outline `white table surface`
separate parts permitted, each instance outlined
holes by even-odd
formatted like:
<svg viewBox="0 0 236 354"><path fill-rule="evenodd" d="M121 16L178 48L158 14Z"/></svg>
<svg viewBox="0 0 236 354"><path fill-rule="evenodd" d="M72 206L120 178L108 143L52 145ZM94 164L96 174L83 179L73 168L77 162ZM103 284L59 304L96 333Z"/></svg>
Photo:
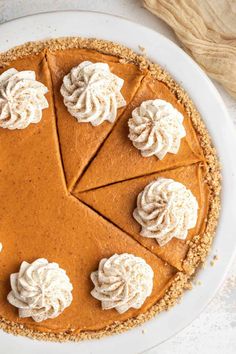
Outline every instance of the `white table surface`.
<svg viewBox="0 0 236 354"><path fill-rule="evenodd" d="M235 260L224 284L216 296L208 306L193 323L181 332L158 347L149 351L148 354L155 354L159 353L164 354L193 354L201 352L203 354L220 354L223 352L227 354L232 354L236 352L236 260ZM0 23L22 16L41 12L70 9L99 11L121 16L142 24L151 28L161 33L179 45L179 43L172 30L162 21L158 19L143 8L140 0L0 0ZM222 87L214 82L222 97L228 109L230 115L236 127L236 101L230 97ZM216 122L216 124L223 124L223 122Z"/></svg>

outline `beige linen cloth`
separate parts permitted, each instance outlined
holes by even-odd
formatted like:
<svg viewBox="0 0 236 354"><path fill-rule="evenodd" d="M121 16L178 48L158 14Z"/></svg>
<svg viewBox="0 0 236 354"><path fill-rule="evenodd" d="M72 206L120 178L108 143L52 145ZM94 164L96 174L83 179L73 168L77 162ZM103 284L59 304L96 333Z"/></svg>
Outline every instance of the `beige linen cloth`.
<svg viewBox="0 0 236 354"><path fill-rule="evenodd" d="M184 48L212 78L220 82L231 95L236 98L236 0L143 0L144 6L155 15L159 17L172 27Z"/></svg>

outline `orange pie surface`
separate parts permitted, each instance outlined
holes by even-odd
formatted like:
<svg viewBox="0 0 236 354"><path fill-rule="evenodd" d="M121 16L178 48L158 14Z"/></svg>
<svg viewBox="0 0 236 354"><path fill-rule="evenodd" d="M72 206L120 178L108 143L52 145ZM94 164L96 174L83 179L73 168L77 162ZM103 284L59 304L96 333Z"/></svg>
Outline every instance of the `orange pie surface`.
<svg viewBox="0 0 236 354"><path fill-rule="evenodd" d="M203 236L207 224L210 191L206 182L207 169L204 154L199 142L198 135L185 108L165 83L153 78L147 68L142 69L135 63L122 62L116 55L103 54L95 50L76 48L55 51L46 49L36 55L30 54L16 60L0 69L0 74L11 67L21 70L34 70L38 81L42 82L49 90L46 96L50 107L44 110L41 122L20 130L0 129L0 198L1 202L0 229L0 242L4 245L0 257L0 319L40 333L71 333L76 334L87 331L98 331L144 314L164 296L183 269L183 261L187 257L190 241L197 235ZM167 245L159 247L155 239L148 239L139 235L140 227L132 215L139 192L149 183L159 177L172 178L182 183L191 190L198 201L199 207L196 228L189 230L187 240L172 239ZM88 123L78 123L76 119L70 115L64 105L60 90L63 78L72 68L85 60L108 63L111 71L125 81L121 92L128 105L119 110L115 124L107 122L95 127ZM23 261L32 262L38 258L45 258L49 261L58 263L67 273L73 286L73 303L57 318L37 323L30 318L19 318L17 309L8 303L7 296L10 290L10 274L17 272ZM102 310L100 302L90 295L93 285L90 279L90 274L97 269L100 260L116 254L130 253L143 258L152 267L154 274L154 284L152 293L140 309L131 309L121 315L115 310ZM129 140L127 122L133 109L145 100L160 98L172 103L184 116L184 124L186 131L186 137L182 139L179 154L169 154L161 161L154 157L144 158Z"/></svg>
<svg viewBox="0 0 236 354"><path fill-rule="evenodd" d="M203 232L208 211L208 190L207 186L204 182L204 167L199 163L191 165L161 172L112 184L107 186L75 194L80 200L91 207L134 238L141 244L168 263L181 270L182 270L182 262L185 258L188 250L188 245L186 241L191 240L193 236ZM174 238L165 245L160 247L155 239L142 237L139 233L141 227L133 217L133 212L136 206L137 196L144 188L148 184L159 177L170 178L175 180L185 185L197 198L199 207L198 218L195 228L189 230L187 240L185 241Z"/></svg>

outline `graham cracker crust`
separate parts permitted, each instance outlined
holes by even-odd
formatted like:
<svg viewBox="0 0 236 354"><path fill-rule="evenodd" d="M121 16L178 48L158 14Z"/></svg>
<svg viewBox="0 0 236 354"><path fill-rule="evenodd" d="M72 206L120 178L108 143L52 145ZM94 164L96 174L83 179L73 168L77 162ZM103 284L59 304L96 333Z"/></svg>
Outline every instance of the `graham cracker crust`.
<svg viewBox="0 0 236 354"><path fill-rule="evenodd" d="M145 313L138 316L122 322L118 321L107 327L101 330L93 331L82 331L76 334L72 329L61 333L45 332L41 332L29 329L22 325L7 320L0 316L0 328L7 332L17 335L21 335L40 340L55 341L78 341L87 339L100 338L104 336L123 332L133 327L144 323L163 310L167 310L179 302L184 290L191 288L191 281L195 272L205 260L213 240L220 212L220 199L221 181L220 166L215 149L212 144L210 136L200 116L193 103L186 92L176 83L166 71L157 64L150 62L145 56L139 55L124 46L108 41L76 37L62 38L36 42L30 42L12 49L0 54L0 67L5 67L8 63L20 58L30 55L39 53L47 49L51 51L63 50L71 48L84 48L115 56L119 58L121 63L130 62L134 63L142 70L147 68L153 77L167 85L170 90L184 106L188 115L191 120L196 131L206 160L207 168L206 182L210 188L209 207L206 229L202 236L196 235L189 243L190 248L186 258L183 262L183 271L177 273L169 288L163 297Z"/></svg>

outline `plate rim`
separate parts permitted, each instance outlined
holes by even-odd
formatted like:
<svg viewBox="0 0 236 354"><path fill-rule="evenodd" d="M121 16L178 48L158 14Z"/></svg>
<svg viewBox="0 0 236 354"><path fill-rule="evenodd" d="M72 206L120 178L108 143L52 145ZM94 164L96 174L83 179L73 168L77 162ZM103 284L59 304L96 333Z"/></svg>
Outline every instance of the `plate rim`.
<svg viewBox="0 0 236 354"><path fill-rule="evenodd" d="M26 19L39 18L37 19L47 16L67 14L75 15L76 14L85 14L91 16L95 15L112 18L115 18L121 21L124 21L130 25L138 27L143 29L144 31L151 32L160 39L165 42L170 46L181 53L180 56L183 56L189 60L190 58L190 65L193 65L194 69L198 71L201 76L202 74L209 87L209 91L216 99L221 107L220 108L223 112L223 114L226 118L228 127L233 129L233 124L228 114L227 110L223 101L217 90L213 84L203 71L199 67L181 48L169 39L163 35L145 26L139 24L131 20L125 18L121 16L113 15L97 11L75 10L67 10L65 11L58 11L42 12L37 14L25 16L15 19L9 21L0 25L0 30L6 28L11 24L19 24ZM221 270L221 278L216 287L215 285L214 291L211 296L201 309L199 313L204 309L214 296L218 289L222 283L229 268L234 258L235 250L231 255L226 267L223 272ZM153 346L145 348L145 351L156 346L169 338L177 333L182 329L189 325L193 321L195 317L188 321L185 325L174 332L172 330L172 334L163 340L159 342ZM120 338L128 333L129 333L133 330L125 333L118 336L110 337L108 338ZM222 202L224 198L224 193L225 187L223 178L223 183ZM167 66L167 70L173 76L171 71ZM217 147L218 143L213 140L216 147ZM187 90L187 92L191 98L191 93ZM208 128L208 125L204 118L204 122ZM105 339L99 340L99 343L107 339L103 338ZM214 135L210 130L210 136ZM236 165L233 166L236 173ZM154 321L158 321L159 315ZM220 150L218 148L219 155L221 155ZM194 104L198 107L193 98ZM219 222L221 225L221 216ZM23 40L22 44L27 41ZM10 48L14 46L15 45L10 45ZM184 87L183 83L179 84ZM79 32L76 36L80 36ZM98 38L95 34L94 38ZM159 62L158 58L156 62L160 63ZM145 327L144 325L138 328ZM54 38L58 37L56 34ZM13 337L8 335L11 339ZM1 332L0 333L0 340L1 338ZM69 36L67 33L65 36ZM223 173L224 171L224 165L223 167ZM236 182L236 180L234 174L234 178ZM234 247L236 247L236 241ZM79 346L79 343L75 344ZM137 53L138 48L136 48ZM66 345L66 343L62 345ZM144 351L142 350L140 353ZM1 49L1 43L0 46Z"/></svg>

